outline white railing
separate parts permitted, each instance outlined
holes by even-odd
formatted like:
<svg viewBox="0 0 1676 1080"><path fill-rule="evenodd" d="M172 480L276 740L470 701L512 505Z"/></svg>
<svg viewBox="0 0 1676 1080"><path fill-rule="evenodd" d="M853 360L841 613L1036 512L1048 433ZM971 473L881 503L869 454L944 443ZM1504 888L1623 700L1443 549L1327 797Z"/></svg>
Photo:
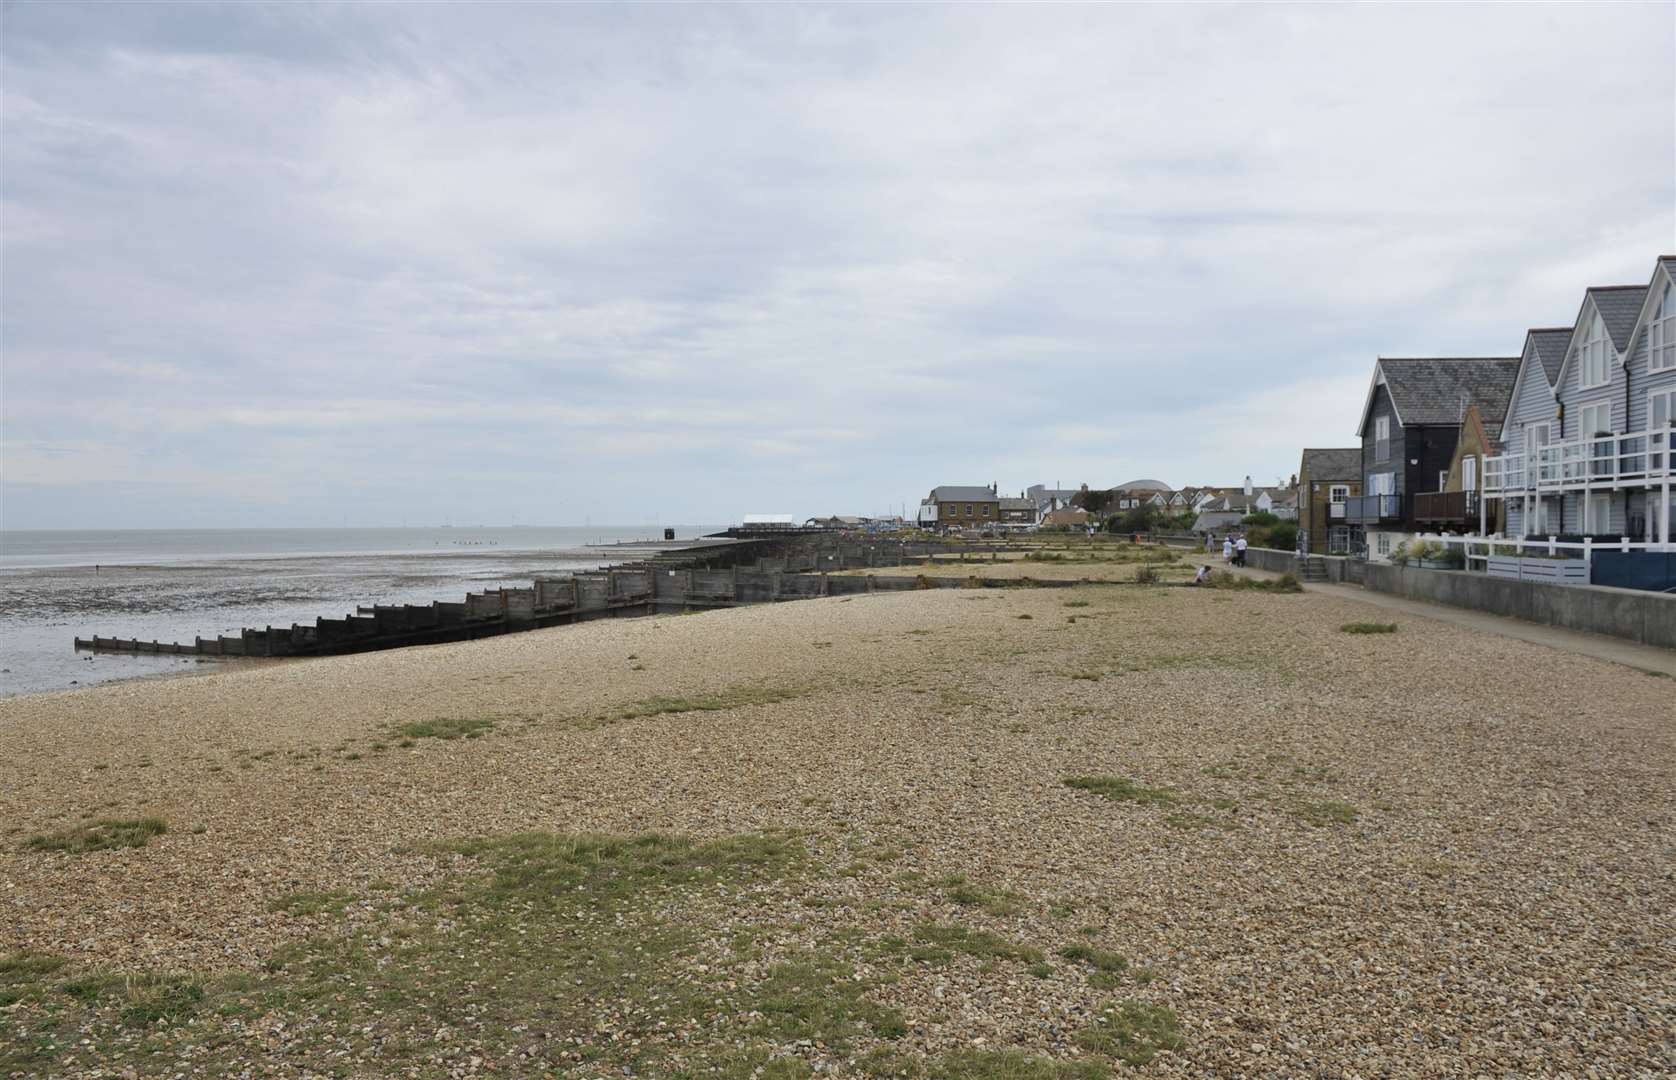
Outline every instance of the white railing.
<svg viewBox="0 0 1676 1080"><path fill-rule="evenodd" d="M1626 537L1615 540L1595 540L1586 536L1580 541L1561 541L1555 536L1533 539L1435 534L1415 534L1414 542L1432 542L1461 547L1465 558L1472 561L1482 561L1490 555L1522 555L1528 553L1554 558L1575 553L1587 560L1596 552L1676 551L1676 537L1668 544L1652 541L1631 541Z"/></svg>
<svg viewBox="0 0 1676 1080"><path fill-rule="evenodd" d="M1494 498L1514 493L1571 491L1630 486L1657 486L1668 480L1676 484L1676 462L1672 444L1676 429L1666 428L1625 434L1581 438L1537 448L1531 454L1511 453L1485 459L1485 495Z"/></svg>

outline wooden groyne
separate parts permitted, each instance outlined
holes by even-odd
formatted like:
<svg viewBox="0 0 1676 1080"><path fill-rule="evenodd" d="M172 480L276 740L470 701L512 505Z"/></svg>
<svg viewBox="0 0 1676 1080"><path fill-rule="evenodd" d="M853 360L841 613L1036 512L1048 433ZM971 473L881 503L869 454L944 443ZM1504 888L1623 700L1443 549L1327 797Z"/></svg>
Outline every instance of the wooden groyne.
<svg viewBox="0 0 1676 1080"><path fill-rule="evenodd" d="M438 602L427 605L373 605L345 618L319 618L312 624L243 629L239 635L196 639L190 644L98 637L75 640L76 650L230 657L297 657L333 655L464 640L593 619L835 596L936 588L1067 587L1078 582L914 575L844 577L822 572L789 572L772 564L803 561L796 555L755 560L752 568L707 569L649 566L577 574L566 578L538 579L531 586L468 594L463 602Z"/></svg>

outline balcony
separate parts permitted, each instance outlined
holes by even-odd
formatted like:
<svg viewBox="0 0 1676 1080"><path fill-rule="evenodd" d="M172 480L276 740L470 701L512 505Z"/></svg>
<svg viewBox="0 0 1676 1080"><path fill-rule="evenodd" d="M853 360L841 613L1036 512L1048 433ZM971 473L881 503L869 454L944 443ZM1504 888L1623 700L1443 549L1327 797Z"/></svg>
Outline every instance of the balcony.
<svg viewBox="0 0 1676 1080"><path fill-rule="evenodd" d="M1401 521L1402 515L1402 497L1398 495L1366 495L1349 497L1344 504L1345 508L1344 519L1348 524L1372 524Z"/></svg>
<svg viewBox="0 0 1676 1080"><path fill-rule="evenodd" d="M1502 498L1529 493L1545 494L1657 487L1669 482L1676 485L1676 461L1672 461L1676 443L1676 428L1665 428L1619 435L1606 435L1575 439L1538 448L1528 454L1513 453L1485 459L1485 496Z"/></svg>
<svg viewBox="0 0 1676 1080"><path fill-rule="evenodd" d="M1417 493L1414 497L1414 519L1416 523L1440 523L1463 524L1477 519L1479 511L1477 491L1444 491L1440 492Z"/></svg>

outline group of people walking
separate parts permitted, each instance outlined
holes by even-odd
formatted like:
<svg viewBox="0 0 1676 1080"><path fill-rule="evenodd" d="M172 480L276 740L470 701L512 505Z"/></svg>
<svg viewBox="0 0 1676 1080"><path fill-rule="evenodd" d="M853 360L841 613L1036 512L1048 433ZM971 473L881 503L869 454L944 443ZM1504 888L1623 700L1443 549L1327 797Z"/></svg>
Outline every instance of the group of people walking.
<svg viewBox="0 0 1676 1080"><path fill-rule="evenodd" d="M1223 560L1235 566L1246 566L1247 541L1244 535L1230 533L1223 536L1222 543ZM1206 533L1205 540L1205 549L1209 551L1214 550L1215 538L1215 533Z"/></svg>

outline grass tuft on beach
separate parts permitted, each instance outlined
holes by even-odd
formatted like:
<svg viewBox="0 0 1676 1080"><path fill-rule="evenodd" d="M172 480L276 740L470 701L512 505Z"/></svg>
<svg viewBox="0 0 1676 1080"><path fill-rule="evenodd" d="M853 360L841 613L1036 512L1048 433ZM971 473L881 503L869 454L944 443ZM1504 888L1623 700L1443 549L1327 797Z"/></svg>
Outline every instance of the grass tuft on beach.
<svg viewBox="0 0 1676 1080"><path fill-rule="evenodd" d="M1168 788L1151 788L1140 785L1128 778L1106 775L1074 776L1063 781L1066 786L1094 793L1114 801L1127 801L1143 804L1173 804L1178 800L1175 792Z"/></svg>
<svg viewBox="0 0 1676 1080"><path fill-rule="evenodd" d="M400 725L395 730L396 734L406 739L432 738L447 741L463 738L477 739L495 728L496 721L489 717L446 717L429 720L412 722Z"/></svg>
<svg viewBox="0 0 1676 1080"><path fill-rule="evenodd" d="M167 823L157 816L132 819L102 819L49 833L39 834L29 837L24 845L27 850L77 854L110 849L144 847L154 837L164 834L167 830Z"/></svg>

